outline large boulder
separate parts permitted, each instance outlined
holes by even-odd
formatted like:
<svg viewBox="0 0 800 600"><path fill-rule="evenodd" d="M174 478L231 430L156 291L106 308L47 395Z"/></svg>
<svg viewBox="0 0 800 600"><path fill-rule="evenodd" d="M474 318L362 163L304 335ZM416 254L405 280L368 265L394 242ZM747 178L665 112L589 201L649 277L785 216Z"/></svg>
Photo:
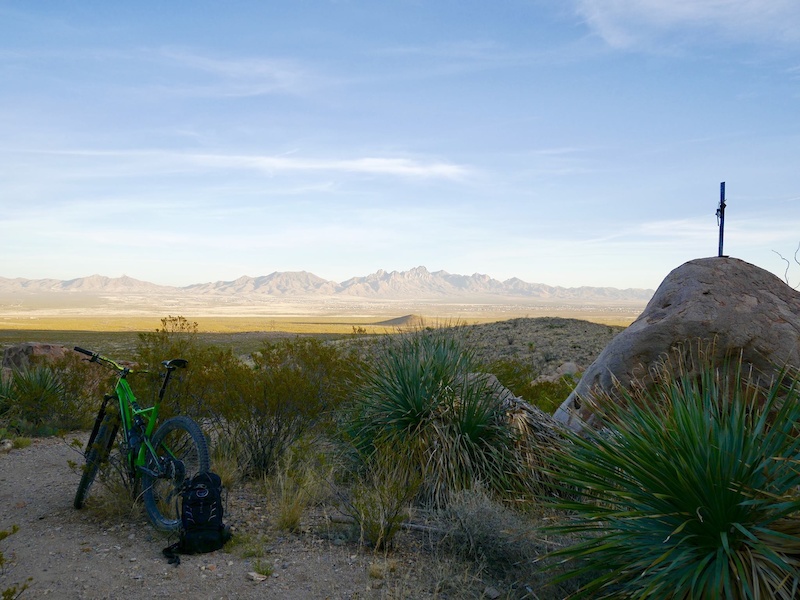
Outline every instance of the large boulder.
<svg viewBox="0 0 800 600"><path fill-rule="evenodd" d="M639 318L626 329L615 337L586 371L574 392L564 401L553 417L576 432L595 422L590 403L585 400L601 392L613 396L616 386L629 387L633 381L645 382L652 368L678 347L704 340L714 343L714 358L721 360L732 352L741 352L743 361L768 378L783 366L800 367L800 294L774 275L742 260L726 257L715 257L690 261L672 271L663 281Z"/></svg>
<svg viewBox="0 0 800 600"><path fill-rule="evenodd" d="M4 372L8 372L27 369L31 365L31 361L36 359L53 361L64 357L67 350L64 346L52 344L35 342L26 342L4 348L2 359L2 367Z"/></svg>

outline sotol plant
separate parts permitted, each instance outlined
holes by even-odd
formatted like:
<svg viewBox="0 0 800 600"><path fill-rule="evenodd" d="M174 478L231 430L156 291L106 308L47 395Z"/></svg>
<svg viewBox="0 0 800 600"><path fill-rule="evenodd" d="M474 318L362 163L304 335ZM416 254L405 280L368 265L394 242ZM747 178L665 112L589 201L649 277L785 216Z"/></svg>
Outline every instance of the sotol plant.
<svg viewBox="0 0 800 600"><path fill-rule="evenodd" d="M697 360L681 358L665 363L652 387L624 393L620 405L603 398L596 405L609 429L572 437L556 464L560 478L578 497L560 505L575 516L557 530L582 536L583 540L556 553L573 568L569 576L581 575L592 579L574 596L598 598L669 598L792 599L800 595L800 429L800 385L795 374L782 373L774 384L763 389L737 359L717 368L700 351Z"/></svg>
<svg viewBox="0 0 800 600"><path fill-rule="evenodd" d="M40 435L49 435L61 430L71 430L87 425L87 411L82 400L65 385L60 372L48 366L36 365L29 368L16 371L0 385L0 419L12 429L21 434Z"/></svg>
<svg viewBox="0 0 800 600"><path fill-rule="evenodd" d="M515 437L508 425L502 405L487 386L484 378L469 376L477 369L474 354L460 339L437 330L406 335L395 342L388 344L366 371L357 394L358 398L348 430L362 457L370 457L381 448L404 448L408 454L408 460L422 478L422 500L436 506L445 506L450 492L470 488L479 480L492 492L505 495L526 490L530 479L525 476L526 464L515 446Z"/></svg>

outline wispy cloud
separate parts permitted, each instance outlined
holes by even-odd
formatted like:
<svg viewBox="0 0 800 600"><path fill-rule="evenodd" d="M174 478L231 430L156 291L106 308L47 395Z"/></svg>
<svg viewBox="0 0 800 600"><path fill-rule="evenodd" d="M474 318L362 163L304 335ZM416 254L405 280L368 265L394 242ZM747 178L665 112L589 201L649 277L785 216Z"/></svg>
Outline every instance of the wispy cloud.
<svg viewBox="0 0 800 600"><path fill-rule="evenodd" d="M238 57L228 58L205 55L183 49L169 48L162 48L155 52L149 51L145 54L152 59L172 68L181 70L188 80L179 80L170 86L177 90L183 90L194 94L236 97L254 96L277 93L294 94L304 93L321 82L319 76L312 75L307 68L292 60L263 57ZM191 84L192 74L203 77L202 84Z"/></svg>
<svg viewBox="0 0 800 600"><path fill-rule="evenodd" d="M367 174L390 175L404 177L412 177L458 179L465 177L468 173L468 169L460 165L444 162L426 161L404 158L367 157L351 159L307 159L295 157L277 156L191 155L190 160L206 166L258 169L269 173L287 171L332 171Z"/></svg>
<svg viewBox="0 0 800 600"><path fill-rule="evenodd" d="M25 50L0 48L0 60L36 69L40 64L61 65L64 70L79 62L86 68L74 74L74 78L85 86L115 85L128 95L135 89L150 94L157 92L161 95L212 97L246 97L277 94L290 95L303 95L330 84L335 80L318 72L300 60L262 56L220 56L187 48L167 47L143 47L122 49L106 47L72 47L66 52L59 52L46 47ZM118 81L114 76L123 72L127 77Z"/></svg>
<svg viewBox="0 0 800 600"><path fill-rule="evenodd" d="M154 173L213 169L224 170L237 169L257 171L271 175L287 172L332 172L416 178L462 180L472 173L471 167L447 161L423 158L365 156L353 158L306 158L295 155L244 155L238 154L175 152L156 150L137 150L127 151L105 150L78 150L44 151L17 151L21 154L37 154L68 159L91 159L91 177L101 177L105 171L108 176L117 176L123 173L146 172ZM0 150L4 153L11 154L16 152L10 150ZM74 165L70 165L71 172L74 176Z"/></svg>
<svg viewBox="0 0 800 600"><path fill-rule="evenodd" d="M728 40L793 45L800 43L800 4L795 0L577 0L577 12L609 45L620 48L633 47L650 44L654 37L677 35L684 39L707 40L710 33Z"/></svg>

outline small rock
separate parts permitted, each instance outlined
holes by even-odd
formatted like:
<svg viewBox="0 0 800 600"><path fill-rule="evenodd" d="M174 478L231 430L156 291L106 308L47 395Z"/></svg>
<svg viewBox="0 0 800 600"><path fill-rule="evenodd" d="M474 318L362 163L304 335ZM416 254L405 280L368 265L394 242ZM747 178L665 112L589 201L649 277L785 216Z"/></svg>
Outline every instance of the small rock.
<svg viewBox="0 0 800 600"><path fill-rule="evenodd" d="M489 586L484 591L484 596L492 600L496 600L502 596L500 591L493 587Z"/></svg>
<svg viewBox="0 0 800 600"><path fill-rule="evenodd" d="M569 361L561 364L556 371L558 375L562 376L567 375L571 376L575 375L579 372L579 368L577 364L573 362Z"/></svg>

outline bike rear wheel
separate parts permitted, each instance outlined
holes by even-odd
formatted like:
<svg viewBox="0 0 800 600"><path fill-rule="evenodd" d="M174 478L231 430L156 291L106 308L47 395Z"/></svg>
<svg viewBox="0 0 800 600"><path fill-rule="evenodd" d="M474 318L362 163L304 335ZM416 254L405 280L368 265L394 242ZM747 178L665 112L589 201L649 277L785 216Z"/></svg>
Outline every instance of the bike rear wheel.
<svg viewBox="0 0 800 600"><path fill-rule="evenodd" d="M74 508L81 509L84 505L90 489L102 464L107 461L119 427L119 418L117 414L109 413L103 419L92 442L90 443L86 453L86 462L83 468L83 472L73 502Z"/></svg>
<svg viewBox="0 0 800 600"><path fill-rule="evenodd" d="M207 442L199 426L192 420L184 416L176 416L165 421L153 435L152 444L157 456L157 462L153 455L149 457L142 477L144 505L149 519L156 529L162 531L178 531L181 525L181 493L187 480L199 473L210 470L210 463ZM156 478L153 474L160 474Z"/></svg>

